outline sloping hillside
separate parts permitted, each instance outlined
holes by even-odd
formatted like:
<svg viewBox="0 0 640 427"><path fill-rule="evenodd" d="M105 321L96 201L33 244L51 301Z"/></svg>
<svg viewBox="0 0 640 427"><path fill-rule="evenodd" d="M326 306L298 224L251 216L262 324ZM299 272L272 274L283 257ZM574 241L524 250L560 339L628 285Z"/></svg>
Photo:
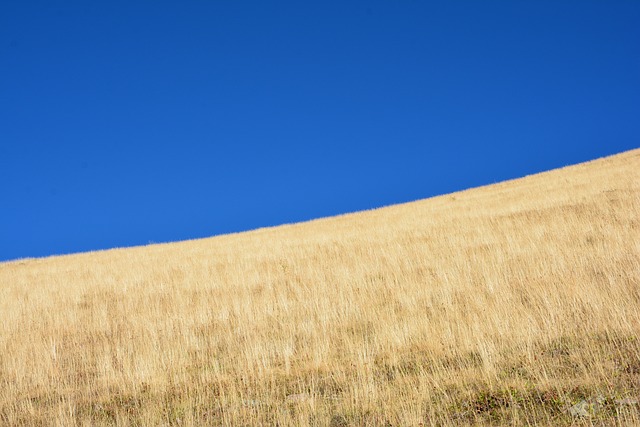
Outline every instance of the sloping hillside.
<svg viewBox="0 0 640 427"><path fill-rule="evenodd" d="M640 425L640 149L611 157L503 183L401 205L304 223L187 242L0 263L0 425L356 425L569 424L579 421Z"/></svg>

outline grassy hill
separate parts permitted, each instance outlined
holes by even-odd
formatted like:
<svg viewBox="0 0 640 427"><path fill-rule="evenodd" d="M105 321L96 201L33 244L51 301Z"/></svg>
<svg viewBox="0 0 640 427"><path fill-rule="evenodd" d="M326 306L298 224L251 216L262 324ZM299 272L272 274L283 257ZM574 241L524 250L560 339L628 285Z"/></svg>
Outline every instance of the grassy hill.
<svg viewBox="0 0 640 427"><path fill-rule="evenodd" d="M622 154L511 181L401 205L303 223L193 241L4 263L0 264L0 425L324 425L337 426L506 424L511 425L640 425L640 149Z"/></svg>

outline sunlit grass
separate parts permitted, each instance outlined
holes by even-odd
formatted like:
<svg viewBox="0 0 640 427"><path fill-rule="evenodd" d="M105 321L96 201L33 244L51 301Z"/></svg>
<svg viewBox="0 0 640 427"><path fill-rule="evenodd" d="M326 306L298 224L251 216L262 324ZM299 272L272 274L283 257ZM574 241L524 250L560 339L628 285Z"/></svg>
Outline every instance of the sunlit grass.
<svg viewBox="0 0 640 427"><path fill-rule="evenodd" d="M407 204L300 224L194 241L0 264L0 425L351 425L584 424L640 425L640 346L640 150L510 182ZM584 400L591 404L589 416L578 417L567 409Z"/></svg>

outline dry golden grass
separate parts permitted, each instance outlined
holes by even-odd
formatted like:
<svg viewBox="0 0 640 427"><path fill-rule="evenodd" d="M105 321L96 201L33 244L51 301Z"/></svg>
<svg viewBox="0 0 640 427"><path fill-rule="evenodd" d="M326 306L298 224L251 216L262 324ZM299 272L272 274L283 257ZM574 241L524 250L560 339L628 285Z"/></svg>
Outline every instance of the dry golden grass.
<svg viewBox="0 0 640 427"><path fill-rule="evenodd" d="M504 183L402 205L304 223L194 241L4 263L0 267L0 425L331 425L453 425L476 424L537 425L640 425L640 356L640 149L612 157ZM592 403L589 416L577 419L566 409L584 399Z"/></svg>

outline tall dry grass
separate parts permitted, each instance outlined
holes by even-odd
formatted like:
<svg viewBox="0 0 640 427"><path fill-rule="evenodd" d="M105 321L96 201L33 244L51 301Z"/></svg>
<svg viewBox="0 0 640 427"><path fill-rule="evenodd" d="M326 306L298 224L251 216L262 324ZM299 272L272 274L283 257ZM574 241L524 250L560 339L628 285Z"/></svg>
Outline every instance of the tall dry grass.
<svg viewBox="0 0 640 427"><path fill-rule="evenodd" d="M616 425L639 425L640 353L640 149L608 158L504 183L402 205L305 223L187 242L12 262L0 264L0 425L332 425L462 425L467 424L556 425L576 423ZM584 400L590 405L582 419L567 409Z"/></svg>

